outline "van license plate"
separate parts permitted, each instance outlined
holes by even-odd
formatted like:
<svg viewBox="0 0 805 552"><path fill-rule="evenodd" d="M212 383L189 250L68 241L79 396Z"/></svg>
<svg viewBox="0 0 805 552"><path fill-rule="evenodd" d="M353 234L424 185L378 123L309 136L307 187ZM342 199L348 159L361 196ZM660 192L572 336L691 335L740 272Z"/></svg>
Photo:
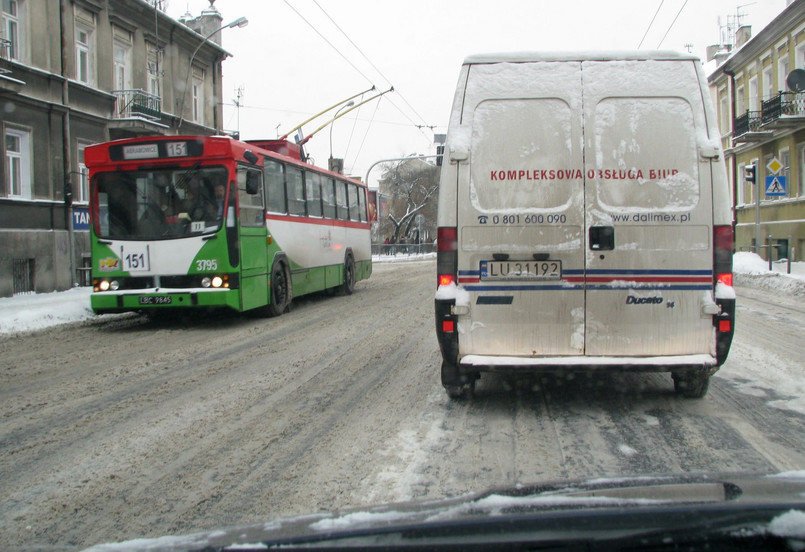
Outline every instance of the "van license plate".
<svg viewBox="0 0 805 552"><path fill-rule="evenodd" d="M562 278L562 264L560 260L550 260L546 261L481 261L480 266L480 278L483 280L514 280L519 279L542 280L558 280Z"/></svg>

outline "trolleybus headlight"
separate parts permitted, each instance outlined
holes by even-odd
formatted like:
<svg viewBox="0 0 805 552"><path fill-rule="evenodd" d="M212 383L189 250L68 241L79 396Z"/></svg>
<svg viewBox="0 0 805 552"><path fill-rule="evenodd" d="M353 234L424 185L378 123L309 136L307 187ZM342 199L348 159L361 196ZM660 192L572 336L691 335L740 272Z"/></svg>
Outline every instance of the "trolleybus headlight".
<svg viewBox="0 0 805 552"><path fill-rule="evenodd" d="M203 277L205 278L202 278L201 283L202 287L209 288L211 285L211 278L207 277Z"/></svg>
<svg viewBox="0 0 805 552"><path fill-rule="evenodd" d="M220 288L223 284L223 280L220 276L216 276L212 278L212 286L216 288Z"/></svg>
<svg viewBox="0 0 805 552"><path fill-rule="evenodd" d="M106 291L108 290L110 286L109 281L105 280L103 280L99 282L98 287L100 291Z"/></svg>
<svg viewBox="0 0 805 552"><path fill-rule="evenodd" d="M119 289L120 285L118 281L116 280L114 280L109 283L109 289L112 289L110 290L115 291Z"/></svg>

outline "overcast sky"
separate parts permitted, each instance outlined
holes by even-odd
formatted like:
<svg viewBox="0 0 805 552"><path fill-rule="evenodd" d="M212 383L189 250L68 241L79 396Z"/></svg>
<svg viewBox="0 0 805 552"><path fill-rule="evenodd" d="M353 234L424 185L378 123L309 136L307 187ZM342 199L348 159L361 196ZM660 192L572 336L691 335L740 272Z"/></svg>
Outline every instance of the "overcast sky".
<svg viewBox="0 0 805 552"><path fill-rule="evenodd" d="M415 154L433 154L433 133L445 133L460 65L467 55L488 52L554 50L653 49L689 50L703 58L707 46L720 41L719 16L723 25L735 17L739 4L742 24L751 25L755 35L785 8L786 0L506 0L219 0L214 3L226 23L244 15L250 20L247 27L222 31L223 47L234 56L224 61L224 129L240 130L242 139L276 138L319 111L375 85L380 92L394 85L395 91L340 118L332 128L333 156L345 158L345 173L362 177L377 160ZM329 126L308 141L308 150L317 165L326 166L330 151L330 130ZM187 11L195 17L210 5L208 0L168 0L168 14L177 19ZM307 135L327 121L326 117L307 124L303 129ZM242 89L241 109L234 108L238 88ZM370 183L378 176L373 170Z"/></svg>

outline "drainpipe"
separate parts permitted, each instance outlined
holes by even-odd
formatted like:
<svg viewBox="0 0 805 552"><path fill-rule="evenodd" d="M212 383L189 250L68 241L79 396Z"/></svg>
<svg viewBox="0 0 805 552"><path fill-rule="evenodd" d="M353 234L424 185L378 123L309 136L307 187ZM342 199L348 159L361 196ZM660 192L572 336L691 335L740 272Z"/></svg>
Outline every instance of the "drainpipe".
<svg viewBox="0 0 805 552"><path fill-rule="evenodd" d="M60 14L61 60L60 75L63 80L62 89L62 104L65 108L63 124L63 178L62 178L65 209L68 227L69 255L69 264L71 287L77 284L76 278L75 257L74 230L72 200L72 185L70 180L72 175L71 166L71 150L70 143L71 129L69 95L69 84L66 74L66 59L68 48L71 44L67 39L65 32L66 23L65 18L69 4L63 1L60 4ZM70 191L68 197L68 188Z"/></svg>

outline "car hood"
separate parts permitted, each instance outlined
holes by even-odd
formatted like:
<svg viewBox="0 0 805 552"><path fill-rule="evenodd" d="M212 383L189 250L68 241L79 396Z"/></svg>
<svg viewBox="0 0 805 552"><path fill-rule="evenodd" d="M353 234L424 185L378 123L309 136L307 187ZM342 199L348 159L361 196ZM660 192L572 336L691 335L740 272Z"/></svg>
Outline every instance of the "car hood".
<svg viewBox="0 0 805 552"><path fill-rule="evenodd" d="M526 528L528 542L560 542L567 537L576 541L585 535L596 540L652 534L673 535L676 528L688 535L702 528L708 530L751 531L793 539L805 547L805 470L766 475L728 474L703 474L601 478L500 488L443 500L398 503L279 519L265 523L192 534L100 544L87 549L92 552L130 550L168 551L207 550L240 550L305 547L326 548L376 546L437 546L484 542L495 543L520 541Z"/></svg>

